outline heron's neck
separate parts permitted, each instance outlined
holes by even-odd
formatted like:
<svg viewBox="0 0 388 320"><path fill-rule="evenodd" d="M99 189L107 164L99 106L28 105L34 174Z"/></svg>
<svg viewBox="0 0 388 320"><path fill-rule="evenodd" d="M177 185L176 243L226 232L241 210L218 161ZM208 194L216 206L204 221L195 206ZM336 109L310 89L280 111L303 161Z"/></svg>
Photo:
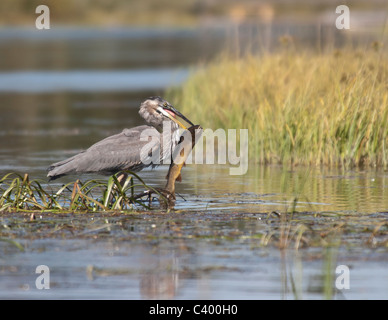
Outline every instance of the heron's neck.
<svg viewBox="0 0 388 320"><path fill-rule="evenodd" d="M179 127L176 123L172 123L172 130L171 128L172 134L172 139L175 143L176 145L179 141L180 137Z"/></svg>
<svg viewBox="0 0 388 320"><path fill-rule="evenodd" d="M180 135L179 130L179 126L175 123L171 121L170 123L165 123L161 134L162 149L161 158L163 162L164 160L165 159L170 158L175 148L179 141Z"/></svg>
<svg viewBox="0 0 388 320"><path fill-rule="evenodd" d="M171 139L171 141L174 145L179 141L180 135L179 131L179 127L176 123L171 121L172 122L169 122L165 123L162 129L162 134L164 139Z"/></svg>

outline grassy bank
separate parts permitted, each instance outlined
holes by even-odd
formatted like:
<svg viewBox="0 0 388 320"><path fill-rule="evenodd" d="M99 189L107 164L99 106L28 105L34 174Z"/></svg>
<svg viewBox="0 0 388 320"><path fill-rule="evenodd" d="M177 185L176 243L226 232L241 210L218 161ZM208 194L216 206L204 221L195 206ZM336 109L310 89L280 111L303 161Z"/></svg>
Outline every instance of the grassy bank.
<svg viewBox="0 0 388 320"><path fill-rule="evenodd" d="M363 165L380 166L388 166L388 63L387 54L376 48L364 51L351 50L337 51L321 54L293 52L287 51L259 56L248 55L241 58L234 58L226 55L205 66L191 76L180 91L171 93L171 98L193 122L199 123L205 128L245 128L249 129L249 152L251 160L262 163L359 166Z"/></svg>

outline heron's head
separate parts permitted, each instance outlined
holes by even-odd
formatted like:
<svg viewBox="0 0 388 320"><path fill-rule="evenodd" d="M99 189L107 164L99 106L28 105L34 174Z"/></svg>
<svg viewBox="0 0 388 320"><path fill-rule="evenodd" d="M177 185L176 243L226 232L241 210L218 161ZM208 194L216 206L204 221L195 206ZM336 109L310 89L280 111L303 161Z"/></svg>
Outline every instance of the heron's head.
<svg viewBox="0 0 388 320"><path fill-rule="evenodd" d="M158 96L154 96L149 98L142 102L140 108L139 113L146 121L148 123L157 128L161 128L163 124L163 121L170 120L174 122L183 129L187 128L176 118L179 117L184 120L191 125L195 125L177 110L167 101Z"/></svg>

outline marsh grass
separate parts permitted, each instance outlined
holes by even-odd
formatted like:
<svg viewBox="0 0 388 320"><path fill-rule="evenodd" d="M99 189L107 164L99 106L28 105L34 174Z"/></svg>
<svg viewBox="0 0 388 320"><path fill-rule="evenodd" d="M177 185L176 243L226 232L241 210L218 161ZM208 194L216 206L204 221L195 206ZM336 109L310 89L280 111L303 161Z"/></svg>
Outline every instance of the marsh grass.
<svg viewBox="0 0 388 320"><path fill-rule="evenodd" d="M37 210L44 211L99 211L116 210L133 209L136 204L148 209L150 208L135 193L136 188L148 189L158 194L157 190L147 186L141 178L132 172L123 184L120 183L115 175L110 177L107 182L99 180L89 180L83 183L79 180L62 185L58 190L54 190L50 185L43 186L46 182L38 180L31 180L28 174L22 175L15 173L8 173L0 179L0 212L25 211Z"/></svg>
<svg viewBox="0 0 388 320"><path fill-rule="evenodd" d="M258 56L250 54L238 58L225 54L214 61L195 71L182 88L168 93L185 114L189 114L192 121L199 123L205 128L249 129L249 153L251 160L260 163L268 163L341 166L347 167L368 165L388 167L388 55L379 48L371 48L363 51L346 49L324 53L298 52L290 50Z"/></svg>

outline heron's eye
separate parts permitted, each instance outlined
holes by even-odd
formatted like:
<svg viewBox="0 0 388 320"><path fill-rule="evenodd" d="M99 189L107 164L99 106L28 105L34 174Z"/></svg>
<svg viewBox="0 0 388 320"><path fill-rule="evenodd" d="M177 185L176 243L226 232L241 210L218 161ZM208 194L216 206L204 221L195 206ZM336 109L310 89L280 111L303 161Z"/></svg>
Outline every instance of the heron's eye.
<svg viewBox="0 0 388 320"><path fill-rule="evenodd" d="M163 105L165 107L169 106L168 105L166 101Z"/></svg>

